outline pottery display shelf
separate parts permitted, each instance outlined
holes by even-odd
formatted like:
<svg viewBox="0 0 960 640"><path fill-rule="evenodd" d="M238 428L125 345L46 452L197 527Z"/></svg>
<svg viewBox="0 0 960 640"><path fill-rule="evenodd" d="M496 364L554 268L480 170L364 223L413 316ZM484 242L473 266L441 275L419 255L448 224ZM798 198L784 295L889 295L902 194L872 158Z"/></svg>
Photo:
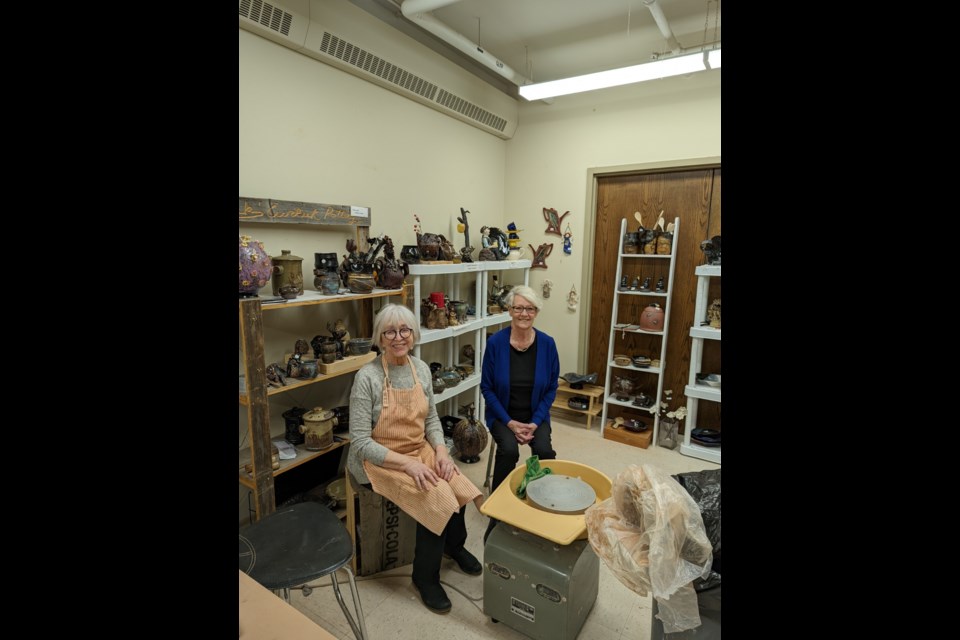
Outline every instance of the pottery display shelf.
<svg viewBox="0 0 960 640"><path fill-rule="evenodd" d="M567 381L561 378L559 384L554 402L551 410L558 410L586 417L586 426L589 431L592 426L592 420L600 414L603 408L600 402L604 394L604 387L596 385L584 384L582 389L573 389ZM568 402L570 398L577 395L587 397L589 401L587 409L576 409L569 406Z"/></svg>
<svg viewBox="0 0 960 640"><path fill-rule="evenodd" d="M264 326L282 320L280 310L296 307L318 307L316 324L321 327L332 318L343 315L343 305L353 306L358 318L358 333L371 332L373 323L373 299L394 297L403 304L409 294L409 284L400 289L375 289L368 293L358 294L347 291L332 296L313 290L305 290L303 294L291 300L274 302L274 297L265 295L238 299L242 372L239 378L239 401L248 426L247 440L253 447L240 452L240 484L251 490L257 519L274 512L276 508L275 477L332 452L340 456L347 439L342 436L333 445L322 451L307 451L302 445L297 447L298 455L294 460L281 460L279 470L270 469L271 453L266 444L271 440L270 428L271 396L322 383L333 378L352 374L376 355L350 356L326 366L328 370L311 379L286 379L287 384L280 387L269 386L266 375ZM253 475L245 472L244 467L248 462L255 468ZM315 396L320 388L314 387L304 392ZM285 478L297 478L297 473ZM318 481L329 479L318 477Z"/></svg>
<svg viewBox="0 0 960 640"><path fill-rule="evenodd" d="M721 341L722 329L708 326L694 326L688 331L692 339L691 350L691 363L688 383L685 387L688 417L680 452L685 455L721 464L721 446L707 447L691 440L691 433L696 429L700 402L705 401L721 403L721 388L701 385L697 383L696 376L701 370L705 341ZM710 284L711 278L721 278L721 265L700 265L694 270L697 277L697 291L694 318L696 322L706 322Z"/></svg>

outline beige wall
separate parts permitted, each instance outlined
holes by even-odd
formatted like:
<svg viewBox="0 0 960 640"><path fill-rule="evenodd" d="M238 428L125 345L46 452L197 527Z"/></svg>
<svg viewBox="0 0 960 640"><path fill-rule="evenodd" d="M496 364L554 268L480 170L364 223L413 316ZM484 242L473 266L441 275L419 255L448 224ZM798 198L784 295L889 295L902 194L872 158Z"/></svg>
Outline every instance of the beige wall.
<svg viewBox="0 0 960 640"><path fill-rule="evenodd" d="M577 371L580 334L580 315L587 308L584 227L588 212L588 169L716 156L720 156L720 71L716 71L557 98L551 106L540 101L521 104L517 134L507 143L506 216L525 229L524 244L554 243L553 253L547 260L548 270L531 270L531 285L539 291L544 278L552 280L555 286L536 325L553 336L560 337L561 371ZM562 238L543 232L547 225L541 210L545 207L571 212L563 223L570 222L573 239L572 255L562 253ZM576 312L568 310L565 299L573 284L582 299ZM607 332L609 327L590 327L595 331ZM621 215L632 216L632 210Z"/></svg>

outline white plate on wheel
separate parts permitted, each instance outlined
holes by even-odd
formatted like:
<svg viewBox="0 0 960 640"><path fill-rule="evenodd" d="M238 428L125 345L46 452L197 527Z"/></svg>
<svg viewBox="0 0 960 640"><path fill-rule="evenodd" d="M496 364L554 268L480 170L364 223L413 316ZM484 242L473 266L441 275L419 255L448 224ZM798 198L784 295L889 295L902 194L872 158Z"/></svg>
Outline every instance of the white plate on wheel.
<svg viewBox="0 0 960 640"><path fill-rule="evenodd" d="M526 488L526 494L532 504L542 509L553 513L574 515L582 513L596 501L596 493L592 486L576 477L557 474L549 474L541 478L529 482Z"/></svg>

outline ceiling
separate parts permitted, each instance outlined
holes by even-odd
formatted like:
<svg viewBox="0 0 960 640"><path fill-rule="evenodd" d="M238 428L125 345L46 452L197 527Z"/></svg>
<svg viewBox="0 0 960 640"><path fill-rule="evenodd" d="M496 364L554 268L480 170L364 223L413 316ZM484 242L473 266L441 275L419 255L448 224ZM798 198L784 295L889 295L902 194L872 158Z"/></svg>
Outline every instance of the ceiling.
<svg viewBox="0 0 960 640"><path fill-rule="evenodd" d="M658 55L670 55L671 47L642 0L452 0L452 4L431 11L435 18L533 82L541 82L648 62ZM517 85L404 17L399 10L403 0L349 0L354 4L427 46L508 94L517 97ZM707 45L720 44L720 0L656 0L680 48L674 46L673 54Z"/></svg>

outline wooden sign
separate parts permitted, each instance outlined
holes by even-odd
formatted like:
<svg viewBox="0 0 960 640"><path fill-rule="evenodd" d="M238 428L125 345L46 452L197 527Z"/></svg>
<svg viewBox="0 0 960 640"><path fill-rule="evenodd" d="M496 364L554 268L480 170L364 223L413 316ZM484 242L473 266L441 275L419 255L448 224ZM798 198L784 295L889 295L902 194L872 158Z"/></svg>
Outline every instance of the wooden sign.
<svg viewBox="0 0 960 640"><path fill-rule="evenodd" d="M369 207L341 205L239 197L239 222L280 223L367 226L371 225L371 213Z"/></svg>

